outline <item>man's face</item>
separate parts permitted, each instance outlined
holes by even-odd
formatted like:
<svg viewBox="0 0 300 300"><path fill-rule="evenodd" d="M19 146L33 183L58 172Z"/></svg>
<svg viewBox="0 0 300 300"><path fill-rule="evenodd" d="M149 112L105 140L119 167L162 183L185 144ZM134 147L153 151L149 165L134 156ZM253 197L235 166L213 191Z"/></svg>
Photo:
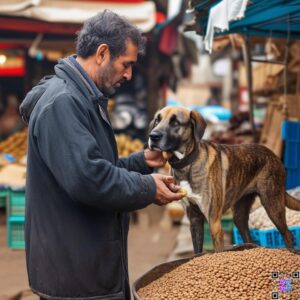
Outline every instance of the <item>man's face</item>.
<svg viewBox="0 0 300 300"><path fill-rule="evenodd" d="M117 57L112 60L110 59L110 55L107 55L102 63L97 70L96 79L96 83L99 89L107 96L113 95L120 86L124 82L131 79L132 75L132 68L133 64L137 61L138 51L137 47L129 40L127 43L127 48L125 53Z"/></svg>

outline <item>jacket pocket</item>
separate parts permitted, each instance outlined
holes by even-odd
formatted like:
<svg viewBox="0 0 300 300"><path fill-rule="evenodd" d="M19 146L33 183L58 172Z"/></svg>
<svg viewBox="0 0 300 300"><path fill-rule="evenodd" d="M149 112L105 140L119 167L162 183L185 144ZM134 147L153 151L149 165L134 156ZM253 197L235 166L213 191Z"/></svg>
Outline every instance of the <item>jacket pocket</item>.
<svg viewBox="0 0 300 300"><path fill-rule="evenodd" d="M90 280L94 278L95 284L95 294L100 295L106 295L118 293L122 291L123 287L124 278L123 277L122 258L121 243L118 239L117 241L106 241L102 242L97 251L97 259L95 262L96 265L94 269L91 265L93 272L95 277L91 277Z"/></svg>

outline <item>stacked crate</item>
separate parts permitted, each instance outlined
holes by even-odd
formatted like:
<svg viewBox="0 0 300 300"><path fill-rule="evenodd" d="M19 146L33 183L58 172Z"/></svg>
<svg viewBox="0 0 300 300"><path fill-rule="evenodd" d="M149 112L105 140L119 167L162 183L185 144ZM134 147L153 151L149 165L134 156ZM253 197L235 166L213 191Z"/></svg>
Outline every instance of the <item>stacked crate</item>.
<svg viewBox="0 0 300 300"><path fill-rule="evenodd" d="M283 238L280 232L275 228L265 229L261 229L251 228L250 230L250 234L252 239L254 243L264 247L273 248L286 248ZM300 247L300 226L290 226L289 229L292 234L294 238L294 248L299 251ZM233 229L234 244L243 244L244 242L237 228L235 226Z"/></svg>
<svg viewBox="0 0 300 300"><path fill-rule="evenodd" d="M6 203L9 197L9 189L5 188L0 188L0 208L3 207L7 206L6 205Z"/></svg>
<svg viewBox="0 0 300 300"><path fill-rule="evenodd" d="M7 244L9 248L14 249L24 249L25 245L24 236L24 232L25 210L25 190L11 190L10 192L7 210Z"/></svg>
<svg viewBox="0 0 300 300"><path fill-rule="evenodd" d="M286 121L282 121L282 128L281 132L282 138L285 142L284 159L284 163L286 170L286 188L289 189L300 186L300 122Z"/></svg>

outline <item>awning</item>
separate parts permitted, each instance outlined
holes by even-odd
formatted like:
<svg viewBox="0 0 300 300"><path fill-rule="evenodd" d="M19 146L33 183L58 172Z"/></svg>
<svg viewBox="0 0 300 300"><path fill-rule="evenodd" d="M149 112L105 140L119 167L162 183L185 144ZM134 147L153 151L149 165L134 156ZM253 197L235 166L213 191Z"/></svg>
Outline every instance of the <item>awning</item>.
<svg viewBox="0 0 300 300"><path fill-rule="evenodd" d="M300 38L300 0L292 0L288 1L284 0L250 0L247 4L244 14L239 16L238 20L229 20L228 28L221 32L217 26L214 28L217 35L221 35L231 33L237 33L249 35L273 37ZM201 30L200 35L206 35L209 29L209 20L211 13L216 7L221 5L225 8L225 12L221 12L219 18L223 18L226 13L232 8L232 3L237 3L241 4L246 0L207 0L203 1L193 1L196 12L196 21Z"/></svg>
<svg viewBox="0 0 300 300"><path fill-rule="evenodd" d="M11 0L4 3L0 3L0 15L5 16L24 17L30 19L35 19L47 22L60 23L81 24L87 19L104 10L109 9L127 18L131 22L140 28L144 32L150 31L154 26L156 22L156 15L155 4L151 1L134 0L120 1L118 3L115 1L99 1L94 0L84 1L62 0Z"/></svg>

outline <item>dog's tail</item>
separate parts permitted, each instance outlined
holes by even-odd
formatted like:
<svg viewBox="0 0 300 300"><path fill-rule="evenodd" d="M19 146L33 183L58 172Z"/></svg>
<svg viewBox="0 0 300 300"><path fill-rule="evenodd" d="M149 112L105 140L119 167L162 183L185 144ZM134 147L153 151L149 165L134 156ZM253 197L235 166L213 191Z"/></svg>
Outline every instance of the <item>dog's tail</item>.
<svg viewBox="0 0 300 300"><path fill-rule="evenodd" d="M286 206L291 209L293 210L300 211L300 200L298 200L287 193L286 194Z"/></svg>

